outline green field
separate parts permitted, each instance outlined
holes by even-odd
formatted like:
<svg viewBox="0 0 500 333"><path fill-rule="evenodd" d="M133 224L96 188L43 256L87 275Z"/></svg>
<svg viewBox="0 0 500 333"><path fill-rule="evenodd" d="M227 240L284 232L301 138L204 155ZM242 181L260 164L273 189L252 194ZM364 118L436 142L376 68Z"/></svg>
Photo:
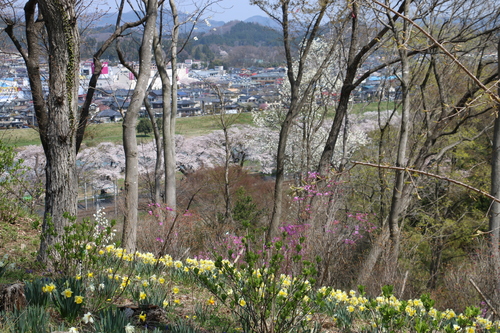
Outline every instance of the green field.
<svg viewBox="0 0 500 333"><path fill-rule="evenodd" d="M208 116L203 116L180 118L176 119L176 134L187 136L197 136L207 134L215 130L221 129L219 116L206 115ZM122 143L122 123L108 123L106 124L90 124L86 130L84 142L87 146L92 146L102 142L107 142ZM39 145L40 141L37 129L27 128L29 129L9 129L0 131L0 140L4 141L7 145L16 146ZM237 115L226 115L228 122L236 124L252 124L252 117L251 113L242 113ZM145 138L152 138L152 134ZM137 136L144 139L142 135Z"/></svg>

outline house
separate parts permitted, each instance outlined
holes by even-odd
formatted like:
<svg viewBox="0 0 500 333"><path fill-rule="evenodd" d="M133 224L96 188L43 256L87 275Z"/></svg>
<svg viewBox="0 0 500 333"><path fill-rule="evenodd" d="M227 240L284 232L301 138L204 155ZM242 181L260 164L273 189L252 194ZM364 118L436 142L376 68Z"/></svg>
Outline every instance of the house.
<svg viewBox="0 0 500 333"><path fill-rule="evenodd" d="M100 111L92 120L98 123L103 123L118 122L122 120L123 119L121 113L117 111L110 109L105 109L107 110Z"/></svg>

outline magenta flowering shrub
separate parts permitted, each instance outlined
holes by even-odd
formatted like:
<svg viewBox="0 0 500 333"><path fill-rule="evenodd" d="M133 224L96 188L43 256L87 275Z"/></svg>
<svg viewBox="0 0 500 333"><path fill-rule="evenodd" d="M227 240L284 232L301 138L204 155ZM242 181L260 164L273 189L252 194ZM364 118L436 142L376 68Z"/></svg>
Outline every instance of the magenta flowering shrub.
<svg viewBox="0 0 500 333"><path fill-rule="evenodd" d="M316 172L309 172L301 176L299 184L291 187L292 193L291 208L295 209L298 225L308 225L304 233L307 240L303 245L305 253L302 254L310 260L315 257L321 258L320 270L322 274L322 283L347 283L357 275L357 264L361 254L366 245L371 239L370 235L378 229L371 221L375 216L364 212L349 211L349 207L345 207L344 191L346 184L334 175L322 176Z"/></svg>
<svg viewBox="0 0 500 333"><path fill-rule="evenodd" d="M147 251L153 253L158 256L168 254L175 258L180 256L193 245L189 243L193 240L188 237L193 234L193 220L194 216L191 212L187 211L182 212L176 211L166 205L158 203L153 203L148 205L147 210L148 216L140 222L140 236L138 237L139 247L142 251Z"/></svg>

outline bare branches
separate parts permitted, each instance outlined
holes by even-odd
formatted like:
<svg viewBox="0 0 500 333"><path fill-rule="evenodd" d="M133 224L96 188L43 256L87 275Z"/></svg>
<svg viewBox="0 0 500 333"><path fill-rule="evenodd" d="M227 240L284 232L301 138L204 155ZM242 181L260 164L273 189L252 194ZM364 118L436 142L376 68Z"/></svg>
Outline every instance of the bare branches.
<svg viewBox="0 0 500 333"><path fill-rule="evenodd" d="M404 171L411 176L412 173L426 176L446 181L463 187L467 189L480 194L492 200L500 203L500 198L497 198L482 190L476 188L460 181L443 176L438 175L428 172L411 168L400 167L388 165L383 165L365 162L355 161L350 162L355 165L360 165L379 168L384 169Z"/></svg>
<svg viewBox="0 0 500 333"><path fill-rule="evenodd" d="M443 51L451 60L459 66L461 70L479 86L485 93L489 95L491 99L500 105L500 97L496 93L492 92L492 89L487 87L465 66L441 43L430 34L427 30L423 28L410 18L392 8L388 5L375 0L373 2L400 17L411 24L427 37L427 38L433 42L433 44Z"/></svg>

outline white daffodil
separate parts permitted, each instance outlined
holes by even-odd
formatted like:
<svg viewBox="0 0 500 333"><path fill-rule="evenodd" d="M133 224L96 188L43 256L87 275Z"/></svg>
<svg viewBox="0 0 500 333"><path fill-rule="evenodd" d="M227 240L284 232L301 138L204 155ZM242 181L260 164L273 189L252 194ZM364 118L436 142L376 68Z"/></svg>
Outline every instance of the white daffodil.
<svg viewBox="0 0 500 333"><path fill-rule="evenodd" d="M94 320L91 313L89 312L88 312L83 316L82 320L85 324L92 323L94 323Z"/></svg>
<svg viewBox="0 0 500 333"><path fill-rule="evenodd" d="M135 327L133 326L129 323L125 326L125 333L134 333L135 331Z"/></svg>

